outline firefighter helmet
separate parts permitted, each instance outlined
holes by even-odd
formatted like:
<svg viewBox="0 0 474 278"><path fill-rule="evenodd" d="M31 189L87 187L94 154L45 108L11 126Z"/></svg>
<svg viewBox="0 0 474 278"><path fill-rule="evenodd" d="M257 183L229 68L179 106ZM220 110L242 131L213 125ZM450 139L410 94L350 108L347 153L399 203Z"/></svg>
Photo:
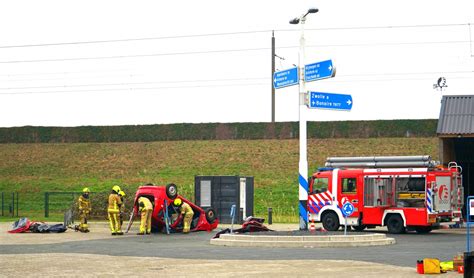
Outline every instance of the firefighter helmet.
<svg viewBox="0 0 474 278"><path fill-rule="evenodd" d="M91 192L89 188L88 187L84 187L86 188L83 188L82 192L85 193L90 193Z"/></svg>
<svg viewBox="0 0 474 278"><path fill-rule="evenodd" d="M125 197L126 195L124 191L120 190L118 193L120 196Z"/></svg>
<svg viewBox="0 0 474 278"><path fill-rule="evenodd" d="M180 198L176 198L173 203L174 205L179 207L180 206L182 205L182 200Z"/></svg>
<svg viewBox="0 0 474 278"><path fill-rule="evenodd" d="M119 186L117 185L116 185L112 187L112 191L116 192L118 194L121 190Z"/></svg>

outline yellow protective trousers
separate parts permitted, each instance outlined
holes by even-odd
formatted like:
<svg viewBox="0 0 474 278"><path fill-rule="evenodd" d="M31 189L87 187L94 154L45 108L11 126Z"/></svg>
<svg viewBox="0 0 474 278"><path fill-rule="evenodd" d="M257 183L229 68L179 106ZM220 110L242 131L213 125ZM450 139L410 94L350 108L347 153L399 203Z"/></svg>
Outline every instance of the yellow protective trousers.
<svg viewBox="0 0 474 278"><path fill-rule="evenodd" d="M87 219L89 216L89 211L81 210L79 213L80 222L79 229L82 232L88 231L88 228Z"/></svg>
<svg viewBox="0 0 474 278"><path fill-rule="evenodd" d="M151 223L152 209L149 210L145 209L141 211L140 234L141 233L151 233Z"/></svg>
<svg viewBox="0 0 474 278"><path fill-rule="evenodd" d="M193 214L185 214L183 222L183 233L188 233L190 230L192 220L193 216Z"/></svg>
<svg viewBox="0 0 474 278"><path fill-rule="evenodd" d="M111 233L116 233L121 232L121 229L119 217L119 213L117 212L110 212L109 210L108 215Z"/></svg>

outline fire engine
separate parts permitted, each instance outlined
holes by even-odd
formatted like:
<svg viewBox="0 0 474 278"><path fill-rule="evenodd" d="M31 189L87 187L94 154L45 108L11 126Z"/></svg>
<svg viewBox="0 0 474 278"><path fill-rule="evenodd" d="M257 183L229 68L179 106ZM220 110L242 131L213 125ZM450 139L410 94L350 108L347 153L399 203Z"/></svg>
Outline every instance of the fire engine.
<svg viewBox="0 0 474 278"><path fill-rule="evenodd" d="M324 168L320 168L310 177L307 205L309 215L308 222L321 222L326 230L335 231L347 221L347 225L351 226L358 231L379 226L386 226L389 233L403 233L409 230L414 230L418 233L428 233L435 228L439 228L441 224L452 224L461 222L461 209L463 205L462 170L455 162L449 163L447 167L440 166L428 156L388 156L384 157L328 157ZM345 219L342 212L342 206L349 201L354 207L354 213Z"/></svg>

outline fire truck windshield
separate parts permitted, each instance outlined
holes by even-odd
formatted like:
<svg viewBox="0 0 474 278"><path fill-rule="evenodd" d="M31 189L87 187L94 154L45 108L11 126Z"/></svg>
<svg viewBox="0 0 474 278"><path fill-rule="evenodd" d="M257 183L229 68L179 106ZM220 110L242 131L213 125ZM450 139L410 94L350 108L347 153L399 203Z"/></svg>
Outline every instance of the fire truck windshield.
<svg viewBox="0 0 474 278"><path fill-rule="evenodd" d="M328 185L328 178L315 178L313 184L312 192L313 194L317 193L321 193L327 191Z"/></svg>

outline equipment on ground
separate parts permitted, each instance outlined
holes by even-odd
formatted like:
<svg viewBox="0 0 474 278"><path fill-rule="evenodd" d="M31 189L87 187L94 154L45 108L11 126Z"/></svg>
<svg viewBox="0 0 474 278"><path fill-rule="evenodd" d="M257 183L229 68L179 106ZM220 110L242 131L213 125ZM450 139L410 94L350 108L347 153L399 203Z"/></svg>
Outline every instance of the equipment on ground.
<svg viewBox="0 0 474 278"><path fill-rule="evenodd" d="M447 167L438 166L436 162L432 161L430 156L391 156L386 157L332 157L327 160L326 167L313 174L309 182L307 206L309 214L309 221L321 222L326 230L335 231L344 223L343 206L347 203L354 205L354 211L346 220L355 230L360 231L368 227L387 226L389 233L402 233L407 230L414 230L419 233L427 233L443 224L453 224L461 222L461 209L463 205L464 196L462 184L461 167L452 161Z"/></svg>

